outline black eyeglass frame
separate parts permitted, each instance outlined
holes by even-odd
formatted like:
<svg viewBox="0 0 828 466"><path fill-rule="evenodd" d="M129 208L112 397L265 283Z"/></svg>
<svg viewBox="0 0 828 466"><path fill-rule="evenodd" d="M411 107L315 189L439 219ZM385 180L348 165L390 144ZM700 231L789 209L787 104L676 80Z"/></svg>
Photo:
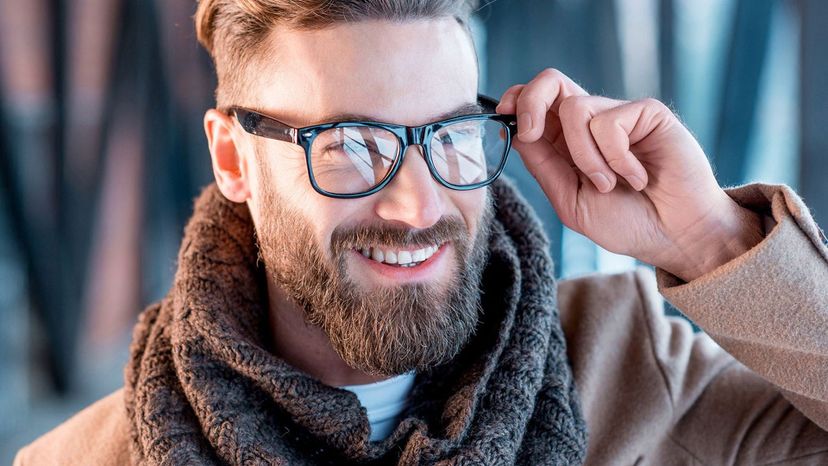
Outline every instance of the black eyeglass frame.
<svg viewBox="0 0 828 466"><path fill-rule="evenodd" d="M447 188L460 191L466 191L481 188L494 182L502 173L505 167L513 140L517 133L517 120L515 115L497 114L494 110L498 103L495 99L482 95L478 95L478 103L483 109L485 113L463 115L414 127L371 121L350 121L327 123L297 128L284 123L274 118L243 107L232 107L227 111L235 116L244 130L253 135L299 145L305 152L308 176L314 190L325 196L341 199L351 199L365 197L376 193L388 185L403 164L407 148L412 145L420 145L423 149L423 155L432 176L438 183ZM368 191L348 194L334 193L325 190L318 185L313 173L311 147L317 136L324 131L341 127L367 127L380 128L395 135L399 144L399 154L390 170L381 182ZM431 140L434 133L445 127L459 122L478 120L496 121L502 124L508 135L502 159L494 174L484 181L468 185L458 185L447 182L437 171L431 156ZM266 127L261 124L266 122Z"/></svg>

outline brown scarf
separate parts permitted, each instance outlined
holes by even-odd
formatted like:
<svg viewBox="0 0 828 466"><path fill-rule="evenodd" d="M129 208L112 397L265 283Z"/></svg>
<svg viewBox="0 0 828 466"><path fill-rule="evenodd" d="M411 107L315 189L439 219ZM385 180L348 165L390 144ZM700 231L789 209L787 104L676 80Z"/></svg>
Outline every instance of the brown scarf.
<svg viewBox="0 0 828 466"><path fill-rule="evenodd" d="M134 330L130 359L125 370L125 400L131 427L131 455L134 464L291 464L531 464L582 464L586 447L586 430L568 361L556 303L556 285L546 239L532 211L512 186L500 179L493 187L496 209L488 262L481 285L483 311L477 333L453 361L417 375L409 404L393 434L382 442L370 442L368 417L353 393L323 384L268 351L266 287L254 237L254 229L246 205L228 202L212 184L199 197L182 243L174 286L167 298L143 311Z"/></svg>

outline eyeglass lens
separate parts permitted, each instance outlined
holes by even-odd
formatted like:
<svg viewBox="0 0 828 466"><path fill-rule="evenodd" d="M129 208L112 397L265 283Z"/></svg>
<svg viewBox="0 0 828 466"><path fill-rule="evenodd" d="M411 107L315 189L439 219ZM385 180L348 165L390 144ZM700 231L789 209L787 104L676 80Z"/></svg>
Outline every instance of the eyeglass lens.
<svg viewBox="0 0 828 466"><path fill-rule="evenodd" d="M356 194L369 191L384 181L393 168L400 155L400 144L396 135L382 128L366 126L343 126L328 129L318 134L311 146L311 167L313 176L318 186L325 191L335 194ZM442 127L433 133L430 143L432 160L438 176L449 184L457 186L468 186L488 181L495 175L506 153L507 142L505 135L509 132L504 124L498 121L481 119L461 121Z"/></svg>

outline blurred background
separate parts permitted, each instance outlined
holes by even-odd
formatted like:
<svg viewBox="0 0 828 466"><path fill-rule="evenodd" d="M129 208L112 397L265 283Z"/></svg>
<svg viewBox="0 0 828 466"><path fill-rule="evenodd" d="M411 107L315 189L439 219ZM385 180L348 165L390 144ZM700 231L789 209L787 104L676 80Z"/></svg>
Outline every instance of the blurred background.
<svg viewBox="0 0 828 466"><path fill-rule="evenodd" d="M195 195L212 177L201 117L212 105L215 80L208 57L197 45L191 19L196 3L192 0L0 0L0 359L0 464L10 464L15 451L92 401L120 387L132 326L142 307L164 295L171 283L179 241ZM499 0L480 9L473 24L482 66L481 91L496 97L512 84L526 82L546 66L559 68L591 92L618 98L656 97L668 103L701 141L723 186L758 180L791 185L803 196L822 225L828 225L828 107L827 1L811 0ZM635 266L635 260L603 251L584 238L563 228L516 155L507 169L546 222L559 277L568 277L596 271L614 272Z"/></svg>

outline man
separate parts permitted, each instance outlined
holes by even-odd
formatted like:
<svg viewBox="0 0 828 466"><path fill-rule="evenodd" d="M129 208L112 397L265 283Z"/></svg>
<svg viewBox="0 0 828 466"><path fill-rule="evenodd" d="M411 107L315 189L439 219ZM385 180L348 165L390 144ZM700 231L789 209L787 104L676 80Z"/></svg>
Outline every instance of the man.
<svg viewBox="0 0 828 466"><path fill-rule="evenodd" d="M544 70L529 83L508 89L497 107L477 95L476 57L466 24L474 4L445 0L365 0L359 1L201 0L196 17L197 36L213 57L218 71L217 109L206 112L205 124L216 182L200 196L182 242L175 284L167 298L142 313L134 333L124 386L20 451L15 464L826 464L828 457L828 297L820 285L828 282L828 252L824 238L799 198L784 186L752 185L724 192L717 184L703 151L672 113L656 100L625 102L590 96L557 70ZM656 265L658 282L645 270L555 283L542 228L512 185L497 178L511 141L565 224L607 249ZM656 288L712 335L693 334L686 322L664 318Z"/></svg>

